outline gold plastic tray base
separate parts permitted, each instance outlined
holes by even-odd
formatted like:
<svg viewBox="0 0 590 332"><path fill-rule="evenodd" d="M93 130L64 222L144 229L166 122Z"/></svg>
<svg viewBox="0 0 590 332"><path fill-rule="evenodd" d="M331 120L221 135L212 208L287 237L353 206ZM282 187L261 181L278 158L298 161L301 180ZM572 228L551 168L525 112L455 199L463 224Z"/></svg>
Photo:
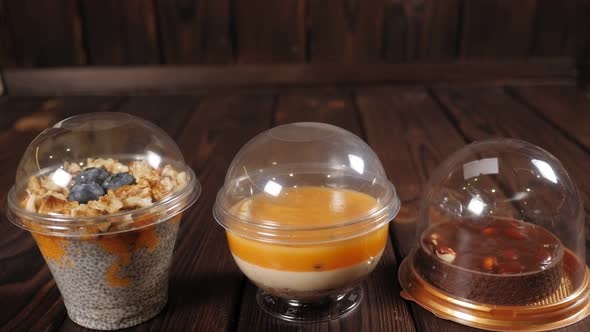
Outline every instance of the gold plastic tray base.
<svg viewBox="0 0 590 332"><path fill-rule="evenodd" d="M502 306L477 303L449 294L435 287L422 278L414 266L415 250L400 264L399 278L402 288L401 296L407 300L411 300L441 318L453 321L461 324L486 330L501 331L547 331L567 326L586 318L590 313L590 269L583 263L579 261L571 251L566 250L564 257L564 271L561 285L554 293L540 301L520 306Z"/></svg>

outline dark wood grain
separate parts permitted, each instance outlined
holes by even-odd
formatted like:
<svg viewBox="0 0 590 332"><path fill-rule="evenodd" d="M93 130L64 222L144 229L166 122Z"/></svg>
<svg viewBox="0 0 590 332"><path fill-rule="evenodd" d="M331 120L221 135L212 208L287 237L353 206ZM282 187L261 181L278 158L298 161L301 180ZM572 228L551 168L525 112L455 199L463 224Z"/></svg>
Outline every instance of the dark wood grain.
<svg viewBox="0 0 590 332"><path fill-rule="evenodd" d="M5 9L8 13L8 20L11 28L17 65L23 67L66 66L85 64L85 55L82 45L81 25L76 0L61 0L57 1L45 0L23 0L21 1L4 1Z"/></svg>
<svg viewBox="0 0 590 332"><path fill-rule="evenodd" d="M235 30L237 60L241 63L274 63L303 62L305 58L305 31L304 0L285 0L281 1L267 0L235 0L233 11Z"/></svg>
<svg viewBox="0 0 590 332"><path fill-rule="evenodd" d="M522 0L518 1L506 0L470 0L464 2L462 26L461 56L467 58L523 58L528 56L532 40L533 19L535 14L536 0Z"/></svg>
<svg viewBox="0 0 590 332"><path fill-rule="evenodd" d="M317 63L373 63L381 61L382 35L384 0L323 0L323 1L309 1L310 23L310 39L309 43L310 61Z"/></svg>
<svg viewBox="0 0 590 332"><path fill-rule="evenodd" d="M192 92L198 89L208 89L220 87L251 87L270 86L274 88L292 85L315 84L372 84L388 82L397 83L432 84L448 82L466 82L493 85L518 84L543 84L563 82L573 83L576 79L577 73L573 59L562 58L552 60L464 62L442 64L390 64L340 65L321 64L309 65L243 65L232 67L204 67L200 66L182 67L91 68L35 69L6 69L3 73L6 89L13 95L83 95L92 94L167 93Z"/></svg>
<svg viewBox="0 0 590 332"><path fill-rule="evenodd" d="M81 5L84 21L84 35L88 53L88 62L95 65L149 64L159 64L159 53L156 20L156 12L152 1L136 0L128 0L124 1L114 0L95 1L91 0L82 0Z"/></svg>
<svg viewBox="0 0 590 332"><path fill-rule="evenodd" d="M459 0L431 1L420 1L388 0L385 9L384 36L384 56L388 61L393 62L404 60L413 61L417 60L438 62L451 60L457 58L457 47L459 40L460 4Z"/></svg>
<svg viewBox="0 0 590 332"><path fill-rule="evenodd" d="M233 62L232 45L230 33L230 0L157 0L162 45L160 45L164 57L163 62L167 64L192 64L197 63L220 64Z"/></svg>
<svg viewBox="0 0 590 332"><path fill-rule="evenodd" d="M0 132L10 128L16 120L36 111L41 104L46 98L40 97L12 97L8 96L0 99L0 120Z"/></svg>
<svg viewBox="0 0 590 332"><path fill-rule="evenodd" d="M402 201L402 209L394 220L391 231L397 251L403 258L414 247L417 236L415 229L417 218L419 199L424 185L430 174L446 156L463 146L465 142L435 102L423 88L396 88L386 87L361 89L358 94L360 109L369 144L374 148L381 160ZM410 303L417 331L469 331L476 330L437 317L415 304Z"/></svg>
<svg viewBox="0 0 590 332"><path fill-rule="evenodd" d="M580 0L566 1L537 0L537 5L536 14L534 20L534 32L531 54L541 56L553 56L567 53L566 47L568 40L568 30L573 28L572 23L572 19L575 15L576 6Z"/></svg>
<svg viewBox="0 0 590 332"><path fill-rule="evenodd" d="M254 325L260 330L277 331L354 331L367 330L390 331L415 331L408 308L399 295L400 289L396 282L397 262L391 245L388 243L379 265L364 284L366 297L357 310L345 318L328 322L302 325L285 323L266 314L258 307L255 299L256 287L248 283L243 296L238 331L250 331ZM274 121L276 125L294 122L311 121L328 123L342 127L362 137L362 131L358 118L353 94L346 90L324 89L296 89L280 94Z"/></svg>
<svg viewBox="0 0 590 332"><path fill-rule="evenodd" d="M11 32L11 28L9 24L8 15L5 4L6 0L0 0L0 67L14 66L16 62L16 56L14 52L13 41L13 37Z"/></svg>
<svg viewBox="0 0 590 332"><path fill-rule="evenodd" d="M590 151L590 131L589 127L590 121L590 96L588 92L572 85L560 85L558 86L520 86L511 88L510 91L526 104L531 106L532 108L558 127L564 135L577 142L584 147L586 151Z"/></svg>

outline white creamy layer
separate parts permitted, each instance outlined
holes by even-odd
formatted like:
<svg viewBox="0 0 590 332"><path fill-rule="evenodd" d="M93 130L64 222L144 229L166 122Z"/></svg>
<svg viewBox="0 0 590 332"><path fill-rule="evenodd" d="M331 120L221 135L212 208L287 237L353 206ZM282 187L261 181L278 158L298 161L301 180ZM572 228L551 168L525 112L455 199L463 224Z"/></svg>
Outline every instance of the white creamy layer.
<svg viewBox="0 0 590 332"><path fill-rule="evenodd" d="M234 255L233 256L237 264L243 273L251 280L256 283L269 288L286 288L296 291L313 291L324 290L343 287L367 275L374 270L382 255L383 249L378 255L360 263L351 266L325 271L311 271L307 272L285 271L262 267L245 261Z"/></svg>

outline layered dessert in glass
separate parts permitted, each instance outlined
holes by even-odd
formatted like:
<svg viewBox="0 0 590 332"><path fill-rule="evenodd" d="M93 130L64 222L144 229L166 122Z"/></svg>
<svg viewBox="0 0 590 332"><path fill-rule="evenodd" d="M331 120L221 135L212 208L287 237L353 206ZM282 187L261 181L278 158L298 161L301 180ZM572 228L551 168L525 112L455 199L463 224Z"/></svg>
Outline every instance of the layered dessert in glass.
<svg viewBox="0 0 590 332"><path fill-rule="evenodd" d="M399 201L376 156L364 142L354 135L334 126L315 123L297 123L274 128L254 138L238 153L228 171L224 187L220 190L214 209L215 218L226 230L230 250L239 268L258 288L257 301L262 308L273 316L292 321L308 321L333 319L351 312L362 301L363 293L360 284L375 268L381 257L387 241L389 222L399 209Z"/></svg>
<svg viewBox="0 0 590 332"><path fill-rule="evenodd" d="M88 328L108 330L124 328L146 321L161 311L167 302L168 276L181 215L198 197L200 187L192 170L184 164L182 156L173 142L163 131L148 122L126 114L110 113L93 113L67 119L40 134L31 144L25 153L17 171L16 183L8 197L9 217L15 224L31 232L60 289L69 317L75 322Z"/></svg>

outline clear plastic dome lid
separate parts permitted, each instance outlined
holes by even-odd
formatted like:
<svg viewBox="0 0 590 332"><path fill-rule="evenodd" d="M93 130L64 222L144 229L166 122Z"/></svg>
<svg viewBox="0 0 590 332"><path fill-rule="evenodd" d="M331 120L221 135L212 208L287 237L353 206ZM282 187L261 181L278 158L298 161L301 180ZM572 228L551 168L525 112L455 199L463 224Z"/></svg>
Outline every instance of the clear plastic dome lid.
<svg viewBox="0 0 590 332"><path fill-rule="evenodd" d="M357 136L341 128L321 123L294 123L276 127L260 134L247 143L236 155L227 172L224 185L218 194L213 213L217 221L228 230L242 236L262 241L284 243L304 243L333 241L356 236L368 232L389 222L399 210L399 201L394 187L388 180L379 159L369 146ZM296 221L306 219L305 225ZM303 213L306 218L296 218Z"/></svg>
<svg viewBox="0 0 590 332"><path fill-rule="evenodd" d="M538 226L555 236L564 247L572 251L583 261L585 257L584 221L584 208L576 187L559 160L545 150L526 142L513 139L493 139L470 144L453 154L434 171L427 185L423 198L420 215L420 226L418 230L420 234L442 222L464 223L480 227L495 223L499 220L512 220L525 223L521 226ZM504 237L498 237L494 239L500 245Z"/></svg>
<svg viewBox="0 0 590 332"><path fill-rule="evenodd" d="M419 218L416 249L402 263L399 274L405 297L412 299L438 315L476 327L501 330L508 326L518 326L523 329L533 326L543 330L567 325L590 312L589 274L585 262L585 222L583 205L576 187L561 163L550 153L530 143L513 139L491 139L470 144L452 154L433 172L424 192ZM433 301L442 304L437 307L432 306Z"/></svg>
<svg viewBox="0 0 590 332"><path fill-rule="evenodd" d="M176 144L162 129L143 119L124 113L89 113L68 118L57 123L40 134L31 142L20 161L16 174L15 183L8 196L9 219L19 226L32 231L57 235L78 235L93 225L127 224L143 217L143 222L131 227L142 227L166 219L181 212L195 202L200 192L200 185L193 171L185 164L183 156ZM112 227L100 233L108 233L122 231L121 227Z"/></svg>

